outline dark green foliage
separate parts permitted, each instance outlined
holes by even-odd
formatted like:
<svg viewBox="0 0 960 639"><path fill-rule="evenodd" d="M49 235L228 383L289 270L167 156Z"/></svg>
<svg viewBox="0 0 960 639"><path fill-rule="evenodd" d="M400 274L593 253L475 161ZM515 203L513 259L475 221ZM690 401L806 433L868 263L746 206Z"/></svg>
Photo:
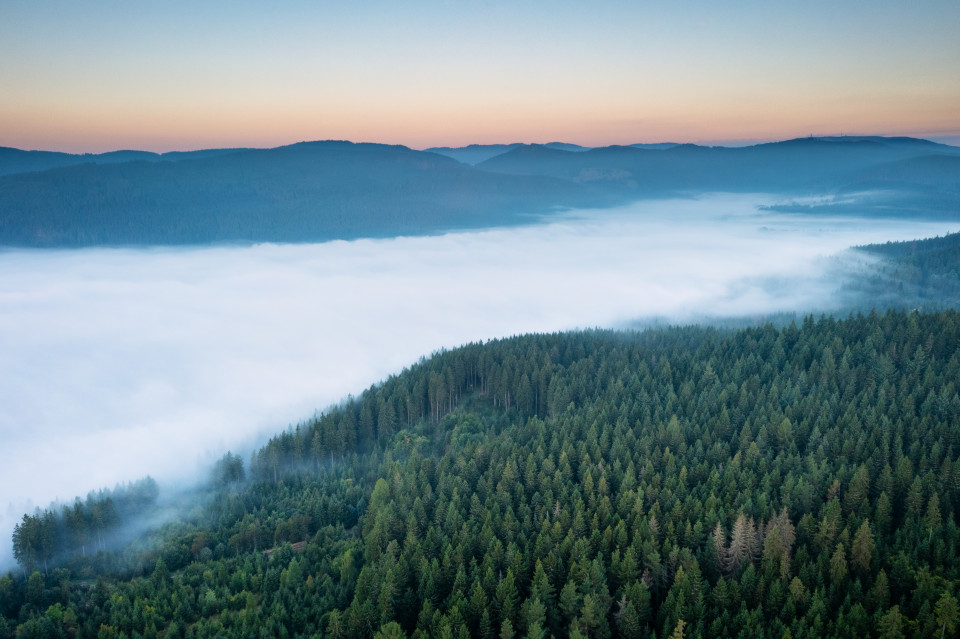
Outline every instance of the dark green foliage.
<svg viewBox="0 0 960 639"><path fill-rule="evenodd" d="M149 514L154 514L158 493L157 484L151 477L145 478L114 489L90 493L84 502L78 498L72 505L64 505L31 515L24 515L22 521L15 526L13 537L14 558L28 571L38 569L46 573L54 566L67 562L86 564L86 555L104 551L126 542L124 527L135 528L139 519Z"/></svg>
<svg viewBox="0 0 960 639"><path fill-rule="evenodd" d="M217 461L211 473L211 483L218 488L222 488L233 483L243 482L245 478L245 473L243 461L241 457L228 452L221 459Z"/></svg>
<svg viewBox="0 0 960 639"><path fill-rule="evenodd" d="M850 282L844 290L849 303L863 305L862 299L879 308L895 308L904 306L934 310L950 308L960 308L960 232L944 236L927 239L862 246L856 249L883 259L869 273Z"/></svg>
<svg viewBox="0 0 960 639"><path fill-rule="evenodd" d="M368 637L625 636L743 637L956 636L960 579L960 395L960 313L899 313L803 321L801 326L724 331L687 327L632 334L599 331L497 340L438 354L352 400L273 438L250 461L246 483L234 481L214 487L197 516L166 527L136 566L77 583L64 571L0 579L0 631L109 637L300 636Z"/></svg>

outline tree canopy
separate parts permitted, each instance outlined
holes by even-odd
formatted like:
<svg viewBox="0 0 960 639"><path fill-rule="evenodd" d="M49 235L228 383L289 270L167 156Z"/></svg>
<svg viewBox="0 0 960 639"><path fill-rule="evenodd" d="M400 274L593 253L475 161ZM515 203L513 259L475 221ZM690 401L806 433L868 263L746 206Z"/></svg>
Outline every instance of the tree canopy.
<svg viewBox="0 0 960 639"><path fill-rule="evenodd" d="M894 312L838 319L806 317L799 325L731 330L689 327L631 333L596 331L514 337L442 352L325 412L276 435L246 461L228 453L185 508L133 549L77 549L77 538L58 536L21 562L25 570L0 578L0 636L197 637L300 636L365 637L655 637L956 637L958 623L960 467L960 313L929 314ZM67 510L40 512L24 521L67 520Z"/></svg>

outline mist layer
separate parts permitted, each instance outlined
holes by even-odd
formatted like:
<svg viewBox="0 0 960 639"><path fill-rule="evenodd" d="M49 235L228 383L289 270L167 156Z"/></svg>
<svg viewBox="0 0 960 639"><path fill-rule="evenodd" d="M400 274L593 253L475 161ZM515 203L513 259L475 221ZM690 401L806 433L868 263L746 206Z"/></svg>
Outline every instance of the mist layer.
<svg viewBox="0 0 960 639"><path fill-rule="evenodd" d="M642 317L658 316L680 321L703 315L734 316L830 308L836 287L834 255L852 245L929 236L956 230L955 224L813 218L758 212L757 205L771 202L762 196L716 196L693 200L648 201L620 209L576 212L548 225L435 236L317 244L143 250L9 251L0 254L0 364L5 373L0 390L0 429L6 461L0 468L0 534L9 541L9 530L25 510L150 473L161 481L188 479L228 449L238 450L392 374L437 349L513 334L623 325ZM4 541L0 561L10 548Z"/></svg>

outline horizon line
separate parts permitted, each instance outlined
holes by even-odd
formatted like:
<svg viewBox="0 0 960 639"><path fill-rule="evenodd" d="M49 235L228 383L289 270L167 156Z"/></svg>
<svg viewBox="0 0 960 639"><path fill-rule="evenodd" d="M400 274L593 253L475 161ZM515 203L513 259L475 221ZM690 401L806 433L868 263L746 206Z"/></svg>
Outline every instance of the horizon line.
<svg viewBox="0 0 960 639"><path fill-rule="evenodd" d="M455 150L478 146L535 146L566 145L577 146L588 150L618 146L657 145L687 145L720 148L739 148L807 139L824 139L834 140L848 138L852 140L874 138L897 139L915 139L948 146L960 147L960 135L937 135L926 137L911 135L883 134L849 134L845 133L831 134L811 134L804 136L762 139L758 138L709 140L679 142L671 140L647 142L630 142L595 145L589 145L566 141L559 139L543 142L516 141L512 142L476 142L459 145L436 145L426 146L366 140L352 140L331 138L325 139L300 140L271 146L256 146L239 144L235 146L223 145L179 147L161 151L131 147L121 147L100 151L73 151L48 148L24 148L0 144L0 148L10 149L27 152L54 153L95 156L115 153L134 152L161 155L173 153L187 153L216 150L267 150L283 148L296 145L324 142L338 142L358 145L365 144L400 147L416 151L429 151L433 149L448 149Z"/></svg>

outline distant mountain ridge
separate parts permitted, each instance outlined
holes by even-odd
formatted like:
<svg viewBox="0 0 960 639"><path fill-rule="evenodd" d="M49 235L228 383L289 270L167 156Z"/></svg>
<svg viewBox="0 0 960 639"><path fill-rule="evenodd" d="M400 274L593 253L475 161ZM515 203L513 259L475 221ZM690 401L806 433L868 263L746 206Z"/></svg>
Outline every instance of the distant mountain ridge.
<svg viewBox="0 0 960 639"><path fill-rule="evenodd" d="M502 154L524 145L523 143L513 143L509 144L491 144L487 145L473 144L463 147L432 147L424 150L446 156L465 164L474 165ZM545 147L563 151L578 152L589 150L591 147L583 147L579 145L559 142L552 142L544 145Z"/></svg>
<svg viewBox="0 0 960 639"><path fill-rule="evenodd" d="M8 147L0 147L0 176L18 173L41 171L80 164L112 164L133 161L175 161L222 155L250 150L245 148L211 149L192 151L179 151L160 153L132 150L119 150L96 154L73 154L60 152L25 150Z"/></svg>
<svg viewBox="0 0 960 639"><path fill-rule="evenodd" d="M704 146L683 144L661 149L638 148L634 146L609 146L574 154L535 145L519 146L477 165L480 169L514 174L545 175L582 182L604 180L617 182L623 190L667 191L723 189L736 190L793 189L807 187L836 188L852 175L886 163L934 153L960 157L960 149L923 140L858 138L801 138L738 148Z"/></svg>
<svg viewBox="0 0 960 639"><path fill-rule="evenodd" d="M217 242L299 242L430 233L457 228L479 228L514 223L532 213L545 213L553 208L587 206L595 202L574 185L548 177L518 177L477 171L448 158L399 146L326 141L181 159L80 164L0 177L0 244L11 246L169 245Z"/></svg>
<svg viewBox="0 0 960 639"><path fill-rule="evenodd" d="M269 149L218 149L159 154L135 151L82 155L0 148L0 246L172 245L217 242L297 242L431 233L523 223L560 209L608 207L647 197L680 196L712 191L785 193L790 194L874 192L864 211L960 218L960 148L909 138L852 137L848 138L804 138L737 148L674 144L612 146L590 149L565 143L486 145L418 151L403 146L339 141L306 142ZM801 207L790 212L823 212Z"/></svg>
<svg viewBox="0 0 960 639"><path fill-rule="evenodd" d="M552 142L541 145L527 145L523 143L499 144L473 144L462 147L432 147L424 150L449 157L465 164L474 165L503 154L522 146L539 146L562 151L579 152L588 151L598 147L586 147L575 144L559 142ZM627 145L635 148L658 149L662 150L679 145L675 143L667 142L663 143L639 143Z"/></svg>

